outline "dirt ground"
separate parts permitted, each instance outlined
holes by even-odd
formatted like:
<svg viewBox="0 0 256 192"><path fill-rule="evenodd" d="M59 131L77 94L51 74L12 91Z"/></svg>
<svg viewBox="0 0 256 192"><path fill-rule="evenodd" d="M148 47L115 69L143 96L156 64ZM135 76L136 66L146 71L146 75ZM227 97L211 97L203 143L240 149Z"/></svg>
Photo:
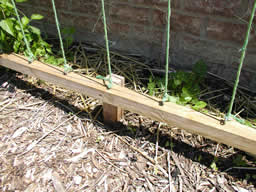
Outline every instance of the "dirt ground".
<svg viewBox="0 0 256 192"><path fill-rule="evenodd" d="M229 146L216 143L200 136L191 134L176 127L162 124L130 112L125 112L125 118L117 125L106 125L102 123L101 102L36 79L27 77L1 68L0 75L0 191L41 191L73 192L78 191L149 191L153 192L164 191L201 191L256 192L256 160L252 157Z"/></svg>

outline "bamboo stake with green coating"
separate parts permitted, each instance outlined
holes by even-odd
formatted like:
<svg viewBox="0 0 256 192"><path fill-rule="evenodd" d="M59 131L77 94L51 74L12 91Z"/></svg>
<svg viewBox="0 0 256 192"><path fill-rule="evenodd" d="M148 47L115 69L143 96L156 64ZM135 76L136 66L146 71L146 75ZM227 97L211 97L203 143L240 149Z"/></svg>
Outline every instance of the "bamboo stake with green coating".
<svg viewBox="0 0 256 192"><path fill-rule="evenodd" d="M22 34L24 39L25 44L28 51L29 57L29 61L31 64L32 60L33 62L34 56L32 52L28 41L25 35L25 34L22 23L20 17L18 13L18 11L16 7L15 1L14 0L10 0L12 1L12 5L13 5L16 16L21 29Z"/></svg>
<svg viewBox="0 0 256 192"><path fill-rule="evenodd" d="M169 50L170 44L169 46L170 36L170 25L171 9L171 0L168 0L168 14L167 21L168 19L167 26L167 36L166 53L166 58L165 75L165 89L164 93L163 102L167 101L168 99L168 78L169 62Z"/></svg>
<svg viewBox="0 0 256 192"><path fill-rule="evenodd" d="M112 80L112 73L111 68L110 53L109 48L108 35L107 28L106 17L105 13L104 0L101 0L102 6L103 23L104 23L105 40L106 45L107 57L108 68L109 74L109 78L106 78L99 75L100 76L97 76L98 79L102 79L109 82L107 85L107 86L109 89L112 88L113 83Z"/></svg>
<svg viewBox="0 0 256 192"><path fill-rule="evenodd" d="M56 25L57 29L60 42L60 46L61 48L62 54L64 61L64 73L65 75L67 71L68 72L72 70L72 69L67 63L67 62L65 54L64 45L63 47L63 42L60 29L60 25L58 19L57 13L55 5L55 1L53 0L52 0L52 4L55 18Z"/></svg>
<svg viewBox="0 0 256 192"><path fill-rule="evenodd" d="M241 55L239 67L237 73L235 84L234 84L232 96L228 112L225 118L225 121L229 119L230 116L232 111L235 98L237 90L237 89L239 82L240 75L244 61L246 53L247 47L249 40L251 30L256 8L256 0L254 2L254 3L248 26L248 28L245 39L244 44L242 48L242 55Z"/></svg>

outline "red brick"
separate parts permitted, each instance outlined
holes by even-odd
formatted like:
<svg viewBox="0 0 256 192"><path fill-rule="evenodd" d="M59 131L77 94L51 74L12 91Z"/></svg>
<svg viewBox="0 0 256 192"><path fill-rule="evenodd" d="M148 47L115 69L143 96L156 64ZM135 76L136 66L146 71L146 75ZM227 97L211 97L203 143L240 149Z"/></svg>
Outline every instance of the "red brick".
<svg viewBox="0 0 256 192"><path fill-rule="evenodd" d="M41 8L51 8L52 10L52 1L50 0L30 0L32 1L28 1L28 2L24 4L30 5L37 6ZM55 5L57 9L61 9L59 8L63 9L68 10L69 6L70 8L69 1L70 0L55 0Z"/></svg>
<svg viewBox="0 0 256 192"><path fill-rule="evenodd" d="M89 30L93 32L104 34L104 26L103 22L99 21L99 22L96 23L95 21L93 24L93 28L92 26Z"/></svg>
<svg viewBox="0 0 256 192"><path fill-rule="evenodd" d="M135 37L135 39L147 41L152 41L152 32L149 30L145 29L145 26L143 25L135 25L134 27L133 25L133 30L131 34L129 35Z"/></svg>
<svg viewBox="0 0 256 192"><path fill-rule="evenodd" d="M161 45L161 44L163 37L163 31L162 31L158 29L154 29L146 28L142 25L136 25L138 26L133 26L133 33L129 36L131 37L131 35L136 39L145 41L147 42L156 44Z"/></svg>
<svg viewBox="0 0 256 192"><path fill-rule="evenodd" d="M69 0L55 0L55 5L57 9L62 8L60 9L68 10L70 6L69 4Z"/></svg>
<svg viewBox="0 0 256 192"><path fill-rule="evenodd" d="M181 32L182 31L190 33L196 35L200 35L200 28L202 20L200 17L189 16L178 14L174 12L173 11L171 18L171 26L171 30L173 30L177 32ZM159 10L155 10L153 13L153 25L159 27L165 27L166 23L167 23L166 18L166 14Z"/></svg>
<svg viewBox="0 0 256 192"><path fill-rule="evenodd" d="M45 1L39 0L32 0L34 1L29 1L25 4L30 4L30 5L43 7L47 8L52 7L52 3L51 0L43 0Z"/></svg>
<svg viewBox="0 0 256 192"><path fill-rule="evenodd" d="M134 4L134 5L138 4L136 5L143 5L148 6L155 7L155 6L164 8L165 6L167 9L168 4L168 0L131 0L130 2ZM171 4L172 8L178 8L180 3L180 0L173 0L171 1L172 5Z"/></svg>
<svg viewBox="0 0 256 192"><path fill-rule="evenodd" d="M243 85L248 87L251 82L251 81L255 81L255 78L253 79L255 76L256 68L254 64L255 62L256 57L255 55L251 55L247 54L244 61L243 67L241 72L240 81ZM229 67L235 69L235 73L236 72L240 63L241 52L237 52L236 54L231 57L231 62Z"/></svg>
<svg viewBox="0 0 256 192"><path fill-rule="evenodd" d="M108 31L113 34L117 34L121 33L124 34L128 34L130 31L130 26L127 24L123 24L116 22L111 22L110 26L109 27L110 30Z"/></svg>
<svg viewBox="0 0 256 192"><path fill-rule="evenodd" d="M31 14L34 13L40 14L44 16L43 20L41 20L41 22L55 24L55 19L53 11L51 10L48 11L40 9L35 10L37 11L31 13Z"/></svg>
<svg viewBox="0 0 256 192"><path fill-rule="evenodd" d="M145 24L145 25L149 24L149 9L143 8L138 8L132 7L122 4L114 4L116 5L112 5L110 11L110 15L112 18L120 20L124 22L131 22L141 24Z"/></svg>
<svg viewBox="0 0 256 192"><path fill-rule="evenodd" d="M254 32L255 33L251 33L251 34L248 45L249 48L256 48L256 33ZM256 52L253 53L256 55Z"/></svg>
<svg viewBox="0 0 256 192"><path fill-rule="evenodd" d="M185 0L184 3L185 10L190 11L196 13L200 13L213 15L226 16L230 17L239 16L245 16L247 12L249 4L248 1L250 0L235 0L231 1L219 0Z"/></svg>
<svg viewBox="0 0 256 192"><path fill-rule="evenodd" d="M93 15L99 15L100 12L101 14L101 10L102 6L100 1L98 0L76 0L72 1L71 11L74 11L82 14L83 13ZM107 11L108 6L109 5L105 4L105 8Z"/></svg>
<svg viewBox="0 0 256 192"><path fill-rule="evenodd" d="M74 26L79 29L86 29L90 31L94 30L92 29L98 30L98 27L102 25L100 20L97 24L97 20L96 18L92 18L87 16L76 16L74 19Z"/></svg>
<svg viewBox="0 0 256 192"><path fill-rule="evenodd" d="M229 41L233 42L242 43L244 39L246 33L247 27L247 25L243 24L238 24L223 22L213 20L209 20L208 24L206 28L207 36L208 38L216 40Z"/></svg>
<svg viewBox="0 0 256 192"><path fill-rule="evenodd" d="M69 26L73 26L74 22L74 20L75 22L77 18L73 14L61 12L58 12L59 21L61 24Z"/></svg>
<svg viewBox="0 0 256 192"><path fill-rule="evenodd" d="M133 26L133 31L131 32L137 36L143 35L144 36L146 32L145 27L144 25L137 25Z"/></svg>
<svg viewBox="0 0 256 192"><path fill-rule="evenodd" d="M156 44L161 45L162 45L163 37L165 33L164 32L157 29L154 29L151 31L152 37L151 41Z"/></svg>
<svg viewBox="0 0 256 192"><path fill-rule="evenodd" d="M159 10L153 10L153 25L156 26L163 26L167 23L166 18L166 12Z"/></svg>

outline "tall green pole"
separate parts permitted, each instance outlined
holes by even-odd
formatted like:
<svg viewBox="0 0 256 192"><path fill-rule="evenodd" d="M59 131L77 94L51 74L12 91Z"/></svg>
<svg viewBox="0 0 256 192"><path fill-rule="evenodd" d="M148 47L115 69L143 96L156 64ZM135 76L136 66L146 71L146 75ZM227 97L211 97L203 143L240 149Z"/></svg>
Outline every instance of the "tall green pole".
<svg viewBox="0 0 256 192"><path fill-rule="evenodd" d="M239 80L241 72L245 57L248 43L249 41L250 34L252 26L252 23L255 15L256 5L256 0L254 2L254 3L248 26L248 28L245 39L244 44L242 48L242 55L241 55L239 67L237 73L235 84L234 84L232 96L228 112L226 116L225 121L228 120L231 114L233 107L234 102L236 95L237 89L239 82Z"/></svg>
<svg viewBox="0 0 256 192"><path fill-rule="evenodd" d="M13 0L11 0L12 4L13 5L16 16L21 29L22 34L24 39L25 44L28 51L29 57L29 61L31 64L32 60L33 62L34 56L32 52L28 41L25 34L22 23L21 22L20 15L19 17L18 11L16 7L15 1Z"/></svg>
<svg viewBox="0 0 256 192"><path fill-rule="evenodd" d="M170 41L169 43L170 39L170 25L171 9L171 0L168 0L168 14L167 21L168 19L167 24L167 36L166 53L166 58L165 75L165 89L164 94L163 101L167 101L168 99L168 79L169 63L169 57Z"/></svg>
<svg viewBox="0 0 256 192"><path fill-rule="evenodd" d="M102 79L108 81L109 81L109 85L108 83L107 86L109 89L112 88L112 72L111 67L110 54L109 47L108 34L107 27L106 16L105 11L104 0L101 0L102 6L102 12L103 18L104 28L105 38L105 42L107 54L108 72L109 70L109 78L105 78L101 76L97 76L97 78Z"/></svg>
<svg viewBox="0 0 256 192"><path fill-rule="evenodd" d="M61 48L62 54L64 61L64 73L71 71L73 69L67 64L66 55L65 57L65 52L63 44L62 35L61 36L60 26L58 18L56 8L55 6L55 2L56 1L52 0L52 4L55 18L56 25L57 29L60 42L60 46Z"/></svg>

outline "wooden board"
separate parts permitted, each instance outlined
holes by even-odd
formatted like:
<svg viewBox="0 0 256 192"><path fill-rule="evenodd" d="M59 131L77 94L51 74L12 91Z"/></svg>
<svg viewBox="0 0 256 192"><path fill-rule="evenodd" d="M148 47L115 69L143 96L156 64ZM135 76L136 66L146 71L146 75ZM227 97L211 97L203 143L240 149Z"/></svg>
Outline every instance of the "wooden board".
<svg viewBox="0 0 256 192"><path fill-rule="evenodd" d="M15 55L4 55L0 55L0 65L1 65L28 75L34 76L40 79L51 82L64 87L101 100L105 102L151 118L158 121L167 123L184 129L190 132L199 134L220 143L230 145L250 153L256 154L256 129L251 128L240 124L234 121L230 121L225 125L220 125L219 121L188 108L172 103L165 103L164 106L160 106L159 101L153 98L142 95L126 88L115 85L112 89L108 90L101 80L93 79L95 78L83 77L74 73L70 73L65 76L61 70L36 61L31 64L28 63L23 57Z"/></svg>

